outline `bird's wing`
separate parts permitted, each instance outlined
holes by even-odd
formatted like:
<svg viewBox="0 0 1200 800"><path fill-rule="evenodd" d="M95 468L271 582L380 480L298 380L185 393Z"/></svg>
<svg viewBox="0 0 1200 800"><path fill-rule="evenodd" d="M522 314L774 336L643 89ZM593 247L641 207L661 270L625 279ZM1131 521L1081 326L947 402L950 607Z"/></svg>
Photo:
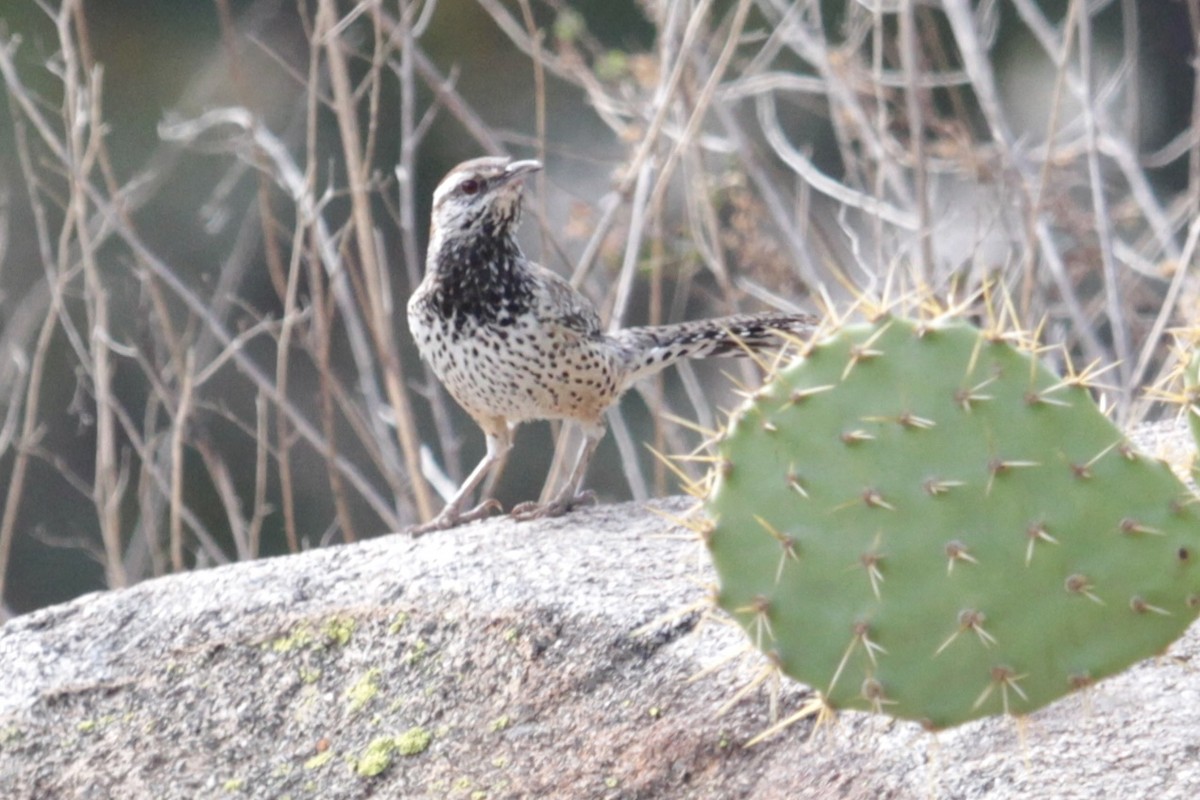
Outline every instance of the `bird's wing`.
<svg viewBox="0 0 1200 800"><path fill-rule="evenodd" d="M538 311L543 320L554 323L588 338L601 336L601 326L599 316L592 302L558 274L539 265L531 264L535 269L535 278L546 288L539 303Z"/></svg>

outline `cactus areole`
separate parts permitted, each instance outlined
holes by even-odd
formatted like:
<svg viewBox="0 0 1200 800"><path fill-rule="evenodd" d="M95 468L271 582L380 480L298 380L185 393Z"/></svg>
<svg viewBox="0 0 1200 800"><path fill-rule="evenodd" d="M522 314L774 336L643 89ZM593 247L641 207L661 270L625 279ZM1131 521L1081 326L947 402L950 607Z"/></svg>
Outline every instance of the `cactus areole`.
<svg viewBox="0 0 1200 800"><path fill-rule="evenodd" d="M1165 463L1136 453L1077 381L1058 378L1029 353L963 322L921 323L888 316L870 324L849 325L815 344L738 409L721 441L705 536L720 579L718 602L786 674L819 690L830 707L868 710L914 720L936 730L995 713L1024 714L1162 651L1188 627L1200 608L1200 508Z"/></svg>

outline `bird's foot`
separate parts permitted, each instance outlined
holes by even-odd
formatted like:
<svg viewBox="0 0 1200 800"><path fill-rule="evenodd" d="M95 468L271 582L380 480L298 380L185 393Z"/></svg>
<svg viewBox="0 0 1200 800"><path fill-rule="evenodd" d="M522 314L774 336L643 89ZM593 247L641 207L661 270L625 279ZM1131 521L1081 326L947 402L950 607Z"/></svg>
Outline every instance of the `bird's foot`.
<svg viewBox="0 0 1200 800"><path fill-rule="evenodd" d="M407 531L413 538L432 532L450 529L466 523L485 518L495 512L499 512L503 510L499 501L495 499L487 499L474 508L465 512L461 512L449 506L428 522L410 527Z"/></svg>
<svg viewBox="0 0 1200 800"><path fill-rule="evenodd" d="M511 518L520 521L549 518L560 516L582 506L595 504L596 500L594 493L588 490L565 499L561 497L544 504L533 502L525 502L514 507L510 514Z"/></svg>

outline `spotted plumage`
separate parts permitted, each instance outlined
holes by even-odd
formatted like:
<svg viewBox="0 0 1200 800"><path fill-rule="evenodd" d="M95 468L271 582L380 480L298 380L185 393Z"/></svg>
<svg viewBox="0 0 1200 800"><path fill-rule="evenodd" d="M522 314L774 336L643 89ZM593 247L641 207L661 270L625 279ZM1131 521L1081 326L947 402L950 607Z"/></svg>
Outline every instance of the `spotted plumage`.
<svg viewBox="0 0 1200 800"><path fill-rule="evenodd" d="M472 511L463 511L469 497L510 447L514 428L525 420L564 419L580 424L587 440L563 491L548 505L519 507L513 514L521 518L561 514L576 503L589 460L605 431L603 415L634 382L681 359L736 354L777 343L774 331L809 332L817 321L808 315L742 315L671 325L630 328L605 334L593 304L560 276L525 258L514 237L520 220L522 179L542 166L536 161L511 161L505 158L480 158L458 165L435 189L426 274L407 304L409 324L420 353L453 397L482 428L487 438L487 454L436 518L414 532L444 528L487 514L496 504L488 500Z"/></svg>

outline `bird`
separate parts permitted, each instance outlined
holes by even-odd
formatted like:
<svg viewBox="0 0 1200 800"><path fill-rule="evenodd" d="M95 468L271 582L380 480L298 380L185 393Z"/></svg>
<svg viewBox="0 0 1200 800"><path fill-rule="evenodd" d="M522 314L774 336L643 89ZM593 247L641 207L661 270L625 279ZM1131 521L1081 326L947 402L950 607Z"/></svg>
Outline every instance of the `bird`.
<svg viewBox="0 0 1200 800"><path fill-rule="evenodd" d="M525 179L543 168L539 161L484 156L463 162L450 171L434 190L425 274L407 302L408 322L418 353L452 397L485 433L487 452L435 518L409 529L415 536L489 516L500 504L491 498L468 510L470 496L511 449L515 428L528 420L560 419L578 424L585 440L565 485L547 504L523 503L511 510L517 520L558 516L592 498L581 490L589 462L606 431L604 415L633 384L681 359L741 355L782 344L780 336L810 334L819 322L813 315L777 313L744 314L680 323L605 331L595 305L560 275L526 258L517 240Z"/></svg>

